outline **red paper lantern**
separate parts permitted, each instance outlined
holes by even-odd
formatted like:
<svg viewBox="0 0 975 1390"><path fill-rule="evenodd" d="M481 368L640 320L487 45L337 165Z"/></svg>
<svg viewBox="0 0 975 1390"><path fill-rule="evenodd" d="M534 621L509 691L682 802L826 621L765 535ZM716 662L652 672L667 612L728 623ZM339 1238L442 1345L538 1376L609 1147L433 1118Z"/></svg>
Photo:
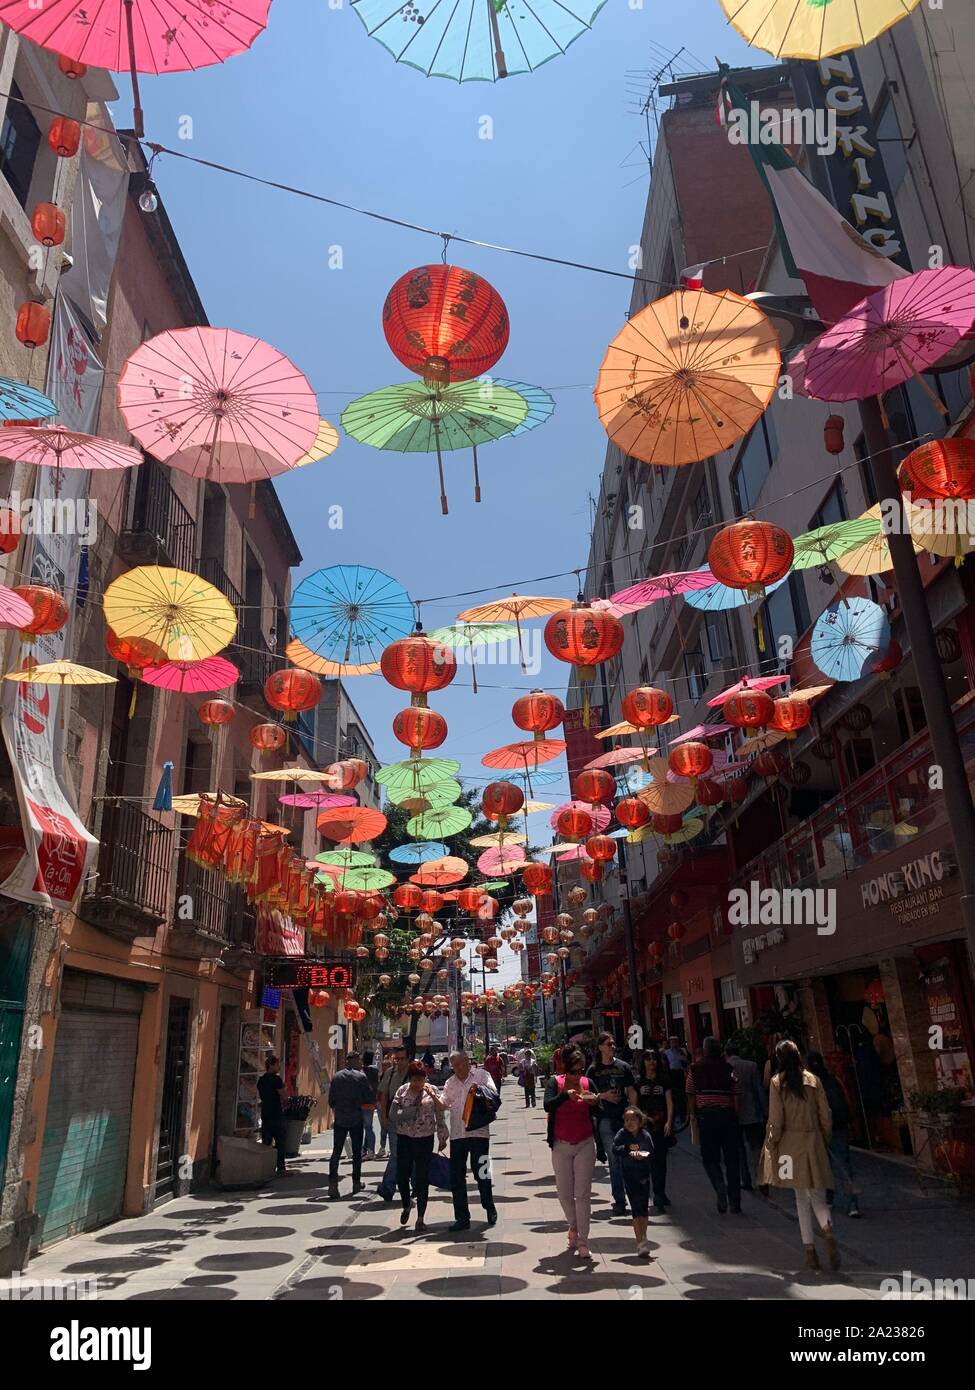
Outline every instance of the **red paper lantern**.
<svg viewBox="0 0 975 1390"><path fill-rule="evenodd" d="M667 722L673 713L673 699L664 691L650 686L641 686L627 693L622 699L621 708L624 719L639 729L646 729L656 727Z"/></svg>
<svg viewBox="0 0 975 1390"><path fill-rule="evenodd" d="M828 417L824 426L824 444L826 451L832 455L838 455L843 452L845 445L844 436L845 422L842 416L833 414Z"/></svg>
<svg viewBox="0 0 975 1390"><path fill-rule="evenodd" d="M367 891L362 893L360 904L360 915L369 922L377 918L385 906L385 901L381 893L374 891ZM384 921L380 917L378 925L383 925Z"/></svg>
<svg viewBox="0 0 975 1390"><path fill-rule="evenodd" d="M768 723L769 728L782 733L788 738L794 738L799 730L807 726L811 719L811 708L809 702L797 696L786 696L773 701L773 714Z"/></svg>
<svg viewBox="0 0 975 1390"><path fill-rule="evenodd" d="M73 157L79 151L81 139L81 127L77 121L64 116L56 116L50 123L48 134L48 142L50 147L59 157L66 158Z"/></svg>
<svg viewBox="0 0 975 1390"><path fill-rule="evenodd" d="M442 894L435 890L427 890L422 893L420 907L423 912L432 914L440 910L444 905L444 898Z"/></svg>
<svg viewBox="0 0 975 1390"><path fill-rule="evenodd" d="M913 450L904 460L901 466L901 477L911 485L908 490L924 498L953 499L975 499L975 441L961 438L951 438L928 442Z"/></svg>
<svg viewBox="0 0 975 1390"><path fill-rule="evenodd" d="M657 833L663 835L670 835L679 831L683 823L683 815L676 813L671 814L659 813L654 813L652 819L653 830Z"/></svg>
<svg viewBox="0 0 975 1390"><path fill-rule="evenodd" d="M592 832L594 824L593 817L586 812L575 808L571 808L560 812L556 820L556 828L559 834L566 839L575 840L581 840Z"/></svg>
<svg viewBox="0 0 975 1390"><path fill-rule="evenodd" d="M3 507L0 510L0 554L11 554L16 550L20 540L21 532L20 520L17 514L9 508Z"/></svg>
<svg viewBox="0 0 975 1390"><path fill-rule="evenodd" d="M722 712L724 720L735 727L754 730L768 725L774 713L773 700L763 691L745 689L728 697L722 704Z"/></svg>
<svg viewBox="0 0 975 1390"><path fill-rule="evenodd" d="M392 896L396 906L405 911L417 909L421 906L423 894L419 887L409 884L402 884L395 889Z"/></svg>
<svg viewBox="0 0 975 1390"><path fill-rule="evenodd" d="M759 753L754 762L753 767L756 774L769 778L779 775L782 771L786 763L786 759L783 753L778 749L772 748Z"/></svg>
<svg viewBox="0 0 975 1390"><path fill-rule="evenodd" d="M358 891L339 888L332 896L331 900L334 910L341 915L357 915L360 903L360 895Z"/></svg>
<svg viewBox="0 0 975 1390"><path fill-rule="evenodd" d="M412 750L427 750L436 748L443 744L446 739L448 731L447 720L441 715L425 706L411 706L396 715L393 722L393 730L394 736Z"/></svg>
<svg viewBox="0 0 975 1390"><path fill-rule="evenodd" d="M589 882L601 882L604 876L604 867L602 862L589 861L583 860L579 862L579 871L582 878Z"/></svg>
<svg viewBox="0 0 975 1390"><path fill-rule="evenodd" d="M299 712L307 711L317 706L323 696L320 679L311 672L297 668L288 668L271 674L266 680L264 686L264 697L269 706L283 713L286 722L294 722Z"/></svg>
<svg viewBox="0 0 975 1390"><path fill-rule="evenodd" d="M705 778L699 778L696 782L694 792L697 804L702 807L713 807L721 804L725 798L725 794L722 785L713 779Z"/></svg>
<svg viewBox="0 0 975 1390"><path fill-rule="evenodd" d="M65 239L66 221L64 211L53 203L39 202L32 213L31 222L32 232L39 242L46 247L53 247L61 245Z"/></svg>
<svg viewBox="0 0 975 1390"><path fill-rule="evenodd" d="M680 922L672 922L667 929L667 934L671 941L678 942L686 936L686 929Z"/></svg>
<svg viewBox="0 0 975 1390"><path fill-rule="evenodd" d="M234 707L230 702L218 699L205 701L198 709L198 716L204 725L214 727L225 725L232 721L234 716Z"/></svg>
<svg viewBox="0 0 975 1390"><path fill-rule="evenodd" d="M26 601L33 611L34 615L30 623L20 630L20 635L24 638L53 633L59 631L66 625L69 615L69 608L63 596L48 586L30 584L21 586L13 586L13 591Z"/></svg>
<svg viewBox="0 0 975 1390"><path fill-rule="evenodd" d="M139 637L127 638L119 638L111 628L107 628L105 638L106 648L112 658L126 665L129 678L138 679L142 671L152 666L165 663L167 658L163 650L147 639Z"/></svg>
<svg viewBox="0 0 975 1390"><path fill-rule="evenodd" d="M467 887L458 891L457 902L462 911L469 914L475 914L480 906L484 891L477 887Z"/></svg>
<svg viewBox="0 0 975 1390"><path fill-rule="evenodd" d="M506 781L491 782L486 786L482 794L482 812L489 821L503 821L523 808L525 800L524 793L514 783Z"/></svg>
<svg viewBox="0 0 975 1390"><path fill-rule="evenodd" d="M392 286L385 300L382 317L385 336L391 351L404 366L434 384L465 381L486 374L498 360L508 344L509 320L505 303L487 280L461 267L432 264L409 270Z"/></svg>
<svg viewBox="0 0 975 1390"><path fill-rule="evenodd" d="M736 776L725 780L722 784L726 800L732 804L739 804L745 800L748 794L747 780L742 776Z"/></svg>
<svg viewBox="0 0 975 1390"><path fill-rule="evenodd" d="M595 805L606 805L611 802L616 792L615 778L608 772L602 769L588 769L579 773L574 784L574 795L577 799Z"/></svg>
<svg viewBox="0 0 975 1390"><path fill-rule="evenodd" d="M889 679L891 674L900 664L903 659L903 651L896 639L891 639L887 647L870 661L869 666L870 671L880 675L882 679Z"/></svg>
<svg viewBox="0 0 975 1390"><path fill-rule="evenodd" d="M871 1007L875 1009L885 1001L885 993L883 985L880 980L873 980L869 982L864 991L864 997L866 1001Z"/></svg>
<svg viewBox="0 0 975 1390"><path fill-rule="evenodd" d="M19 306L16 317L15 334L18 340L30 349L35 349L47 342L51 325L51 313L46 305L33 301L26 301Z"/></svg>
<svg viewBox="0 0 975 1390"><path fill-rule="evenodd" d="M673 747L668 754L668 765L677 776L695 779L704 775L713 765L713 755L711 749L704 742L690 741Z"/></svg>
<svg viewBox="0 0 975 1390"><path fill-rule="evenodd" d="M591 860L598 862L608 862L616 858L616 841L608 836L597 834L589 838L585 843L585 851Z"/></svg>
<svg viewBox="0 0 975 1390"><path fill-rule="evenodd" d="M86 64L64 55L59 55L58 60L58 66L61 73L73 81L84 77L88 69Z"/></svg>
<svg viewBox="0 0 975 1390"><path fill-rule="evenodd" d="M354 758L341 760L329 765L327 769L331 787L337 791L350 791L361 781L365 778L368 772L368 767L364 760Z"/></svg>
<svg viewBox="0 0 975 1390"><path fill-rule="evenodd" d="M512 719L517 727L533 734L536 741L542 741L545 733L563 723L565 711L562 701L550 693L537 689L516 700L512 707Z"/></svg>
<svg viewBox="0 0 975 1390"><path fill-rule="evenodd" d="M614 658L622 648L624 631L620 621L605 611L591 608L581 601L569 607L552 614L546 623L543 634L546 647L553 656L572 665L578 680L584 686L582 727L588 727L589 703L588 686L594 679L596 666Z"/></svg>
<svg viewBox="0 0 975 1390"><path fill-rule="evenodd" d="M745 590L750 596L760 596L764 591L764 586L784 578L792 566L794 551L792 539L784 529L771 523L749 519L726 526L713 537L708 552L708 564L716 579L729 587Z"/></svg>
<svg viewBox="0 0 975 1390"><path fill-rule="evenodd" d="M308 1001L311 1006L317 1008L321 1008L327 1006L330 1001L330 995L327 991L319 989L309 990Z"/></svg>
<svg viewBox="0 0 975 1390"><path fill-rule="evenodd" d="M478 908L476 914L479 921L492 921L497 915L500 910L500 905L498 900L482 891Z"/></svg>
<svg viewBox="0 0 975 1390"><path fill-rule="evenodd" d="M551 892L553 883L553 874L551 868L547 865L535 863L528 863L521 871L522 880L526 890L536 897L543 896Z"/></svg>
<svg viewBox="0 0 975 1390"><path fill-rule="evenodd" d="M453 681L457 671L456 659L452 651L418 630L408 637L396 640L383 650L380 660L381 672L388 683L398 689L411 692L413 706L425 706L428 692L443 689Z"/></svg>
<svg viewBox="0 0 975 1390"><path fill-rule="evenodd" d="M648 954L651 961L655 965L660 963L664 956L664 949L661 942L655 941L650 944L648 950Z"/></svg>
<svg viewBox="0 0 975 1390"><path fill-rule="evenodd" d="M271 723L263 723L250 727L249 739L252 746L262 752L270 752L277 751L284 747L287 741L287 733L281 726Z"/></svg>
<svg viewBox="0 0 975 1390"><path fill-rule="evenodd" d="M650 809L636 795L622 799L615 804L615 816L620 825L631 830L635 830L649 823L651 816Z"/></svg>
<svg viewBox="0 0 975 1390"><path fill-rule="evenodd" d="M357 1021L360 1007L358 1002L353 999L349 999L344 1004L344 1017L347 1022L353 1022Z"/></svg>

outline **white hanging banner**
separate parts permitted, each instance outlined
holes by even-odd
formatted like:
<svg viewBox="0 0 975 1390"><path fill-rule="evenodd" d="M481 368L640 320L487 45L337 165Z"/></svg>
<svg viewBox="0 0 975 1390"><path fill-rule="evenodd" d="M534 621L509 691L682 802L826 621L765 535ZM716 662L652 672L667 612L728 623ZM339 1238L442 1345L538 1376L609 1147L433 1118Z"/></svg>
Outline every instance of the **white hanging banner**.
<svg viewBox="0 0 975 1390"><path fill-rule="evenodd" d="M53 317L48 370L49 392L59 408L58 423L73 431L92 434L96 432L104 371L81 321L69 302L59 294Z"/></svg>
<svg viewBox="0 0 975 1390"><path fill-rule="evenodd" d="M107 322L107 303L126 208L129 174L124 149L114 132L110 114L104 104L88 103L85 120L91 123L84 128L77 180L72 201L70 235L70 250L74 265L61 275L60 287L75 303L100 335Z"/></svg>

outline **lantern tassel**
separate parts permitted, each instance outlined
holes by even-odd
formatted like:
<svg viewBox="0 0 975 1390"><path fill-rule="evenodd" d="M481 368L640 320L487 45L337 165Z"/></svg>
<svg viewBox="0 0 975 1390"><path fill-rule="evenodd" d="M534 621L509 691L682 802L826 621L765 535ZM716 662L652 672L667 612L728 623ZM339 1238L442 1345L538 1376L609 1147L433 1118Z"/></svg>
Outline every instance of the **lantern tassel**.
<svg viewBox="0 0 975 1390"><path fill-rule="evenodd" d="M756 639L759 652L764 655L766 649L766 645L764 631L764 625L761 611L760 609L756 615Z"/></svg>
<svg viewBox="0 0 975 1390"><path fill-rule="evenodd" d="M128 708L128 719L131 720L134 716L136 706L138 685L133 682L132 691Z"/></svg>
<svg viewBox="0 0 975 1390"><path fill-rule="evenodd" d="M163 765L163 771L156 792L153 804L153 809L162 812L171 812L173 808L172 801L172 775L175 764L171 761L166 761Z"/></svg>
<svg viewBox="0 0 975 1390"><path fill-rule="evenodd" d="M481 503L481 495L476 445L472 445L474 476L475 485L474 492L474 499L476 503Z"/></svg>

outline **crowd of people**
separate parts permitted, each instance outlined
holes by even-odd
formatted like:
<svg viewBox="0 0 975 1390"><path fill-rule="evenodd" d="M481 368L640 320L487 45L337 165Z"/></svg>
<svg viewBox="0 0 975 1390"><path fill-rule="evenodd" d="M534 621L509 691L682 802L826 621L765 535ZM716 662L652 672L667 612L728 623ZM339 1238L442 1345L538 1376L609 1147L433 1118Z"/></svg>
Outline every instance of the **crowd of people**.
<svg viewBox="0 0 975 1390"><path fill-rule="evenodd" d="M688 1123L721 1215L741 1213L743 1191L768 1196L770 1188L792 1189L808 1268L820 1269L816 1239L821 1237L830 1268L840 1267L830 1211L837 1183L846 1197L849 1216L860 1216L849 1146L850 1111L843 1090L817 1051L803 1056L793 1040L773 1038L764 1068L710 1036L693 1057L677 1038L624 1059L610 1033L601 1033L591 1055L574 1041L556 1050L542 1097L557 1193L567 1225L567 1249L581 1260L589 1259L592 1190L597 1161L608 1165L613 1215L630 1216L639 1255L649 1256L648 1225L651 1213L662 1215L672 1206L668 1191L668 1154ZM491 1176L490 1127L499 1109L502 1079L513 1071L528 1109L535 1106L541 1068L532 1047L522 1047L511 1057L492 1044L480 1066L461 1048L437 1060L429 1050L415 1061L400 1042L376 1066L373 1053L351 1053L330 1081L328 1101L333 1113L333 1146L329 1166L329 1197L340 1197L339 1168L344 1149L351 1157L353 1195L361 1192L363 1155L388 1160L376 1190L386 1203L400 1199L402 1226L415 1214L415 1229L423 1233L431 1180L451 1189L455 1233L472 1227L467 1174L471 1171L488 1227L498 1221ZM261 1084L263 1141L277 1145L279 1171L285 1167L278 1059L270 1057Z"/></svg>

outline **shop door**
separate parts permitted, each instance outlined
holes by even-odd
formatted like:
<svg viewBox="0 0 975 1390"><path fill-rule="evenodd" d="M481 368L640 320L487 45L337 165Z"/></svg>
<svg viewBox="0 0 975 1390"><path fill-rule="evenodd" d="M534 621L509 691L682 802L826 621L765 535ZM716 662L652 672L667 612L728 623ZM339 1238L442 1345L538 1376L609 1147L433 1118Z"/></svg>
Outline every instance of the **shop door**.
<svg viewBox="0 0 975 1390"><path fill-rule="evenodd" d="M58 1024L36 1199L38 1223L33 1240L34 1248L107 1223L121 1215L125 1187L142 990L125 982L68 969L64 973L61 994L62 1013Z"/></svg>
<svg viewBox="0 0 975 1390"><path fill-rule="evenodd" d="M25 917L19 921L0 926L0 1190L3 1186L19 1061L26 991L33 935L30 919Z"/></svg>
<svg viewBox="0 0 975 1390"><path fill-rule="evenodd" d="M185 1111L188 1065L190 1021L190 1000L183 997L172 997L169 1003L162 1099L154 1192L154 1199L175 1195Z"/></svg>

